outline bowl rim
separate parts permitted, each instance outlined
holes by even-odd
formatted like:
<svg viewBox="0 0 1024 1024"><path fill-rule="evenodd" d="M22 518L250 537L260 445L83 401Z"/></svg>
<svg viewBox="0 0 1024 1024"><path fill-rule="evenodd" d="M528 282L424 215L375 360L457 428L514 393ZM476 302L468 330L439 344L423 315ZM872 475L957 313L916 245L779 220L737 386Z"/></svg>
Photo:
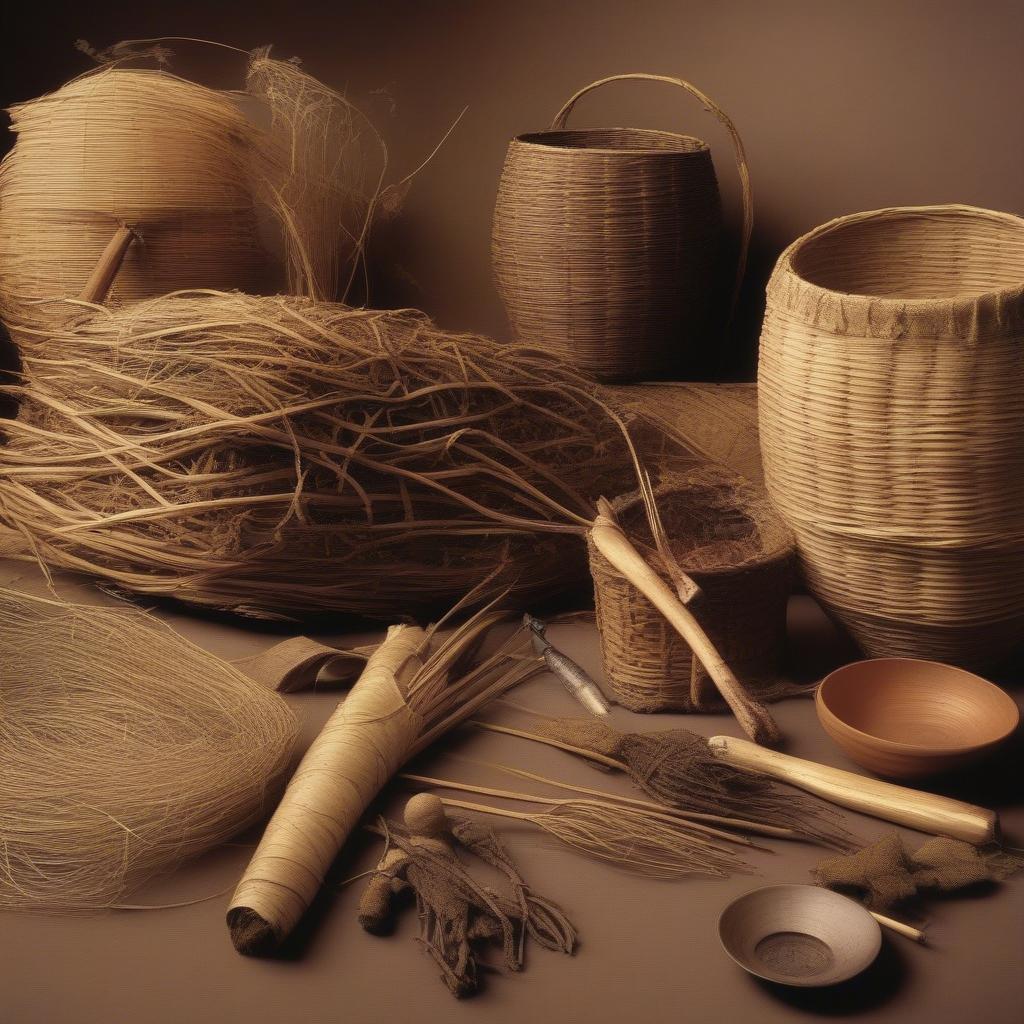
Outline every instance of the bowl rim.
<svg viewBox="0 0 1024 1024"><path fill-rule="evenodd" d="M878 922L868 910L855 900L826 887L805 883L775 883L750 889L736 896L724 906L718 916L717 928L720 945L733 962L752 975L772 983L796 987L813 987L822 988L841 983L864 972L877 958L882 946L882 930ZM828 982L796 978L787 979L762 973L732 953L722 934L722 922L735 905L759 893L782 889L813 890L830 898L846 901L867 917L873 927L872 932L873 937L872 950L861 966Z"/></svg>
<svg viewBox="0 0 1024 1024"><path fill-rule="evenodd" d="M959 667L931 660L902 657L864 658L831 670L822 680L815 691L815 703L820 715L824 715L847 731L867 740L881 749L934 757L949 756L980 751L1004 742L1016 731L1020 723L1020 709L1012 697L996 684L981 676ZM867 664L883 664L894 662L933 666L946 671L952 671L996 693L1013 712L1008 727L996 737L980 742L965 743L948 746L941 746L893 740L859 729L840 717L828 704L825 691L828 684L835 686L835 678L850 668Z"/></svg>

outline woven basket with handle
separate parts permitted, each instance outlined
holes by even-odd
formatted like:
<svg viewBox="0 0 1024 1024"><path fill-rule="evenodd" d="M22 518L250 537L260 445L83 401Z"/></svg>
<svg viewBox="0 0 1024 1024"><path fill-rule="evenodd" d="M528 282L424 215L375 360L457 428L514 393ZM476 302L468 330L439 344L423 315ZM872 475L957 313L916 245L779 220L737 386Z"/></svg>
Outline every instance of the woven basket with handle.
<svg viewBox="0 0 1024 1024"><path fill-rule="evenodd" d="M707 344L709 330L721 329L726 316L714 308L715 280L722 233L719 189L708 145L696 138L667 132L626 128L566 129L566 120L581 96L608 83L626 80L657 81L681 87L701 101L728 129L734 145L744 202L742 238L733 299L742 279L752 223L752 199L743 145L730 119L708 96L681 79L645 74L625 74L599 80L578 91L557 114L550 129L517 137L509 146L496 203L492 252L497 282L515 332L521 339L558 350L579 368L605 381L649 379L672 371L685 377L686 355Z"/></svg>
<svg viewBox="0 0 1024 1024"><path fill-rule="evenodd" d="M956 205L882 210L839 218L798 239L781 256L769 285L759 369L760 431L767 487L795 533L806 578L817 595L872 656L911 655L976 667L998 661L1024 638L1024 220L1007 214Z"/></svg>

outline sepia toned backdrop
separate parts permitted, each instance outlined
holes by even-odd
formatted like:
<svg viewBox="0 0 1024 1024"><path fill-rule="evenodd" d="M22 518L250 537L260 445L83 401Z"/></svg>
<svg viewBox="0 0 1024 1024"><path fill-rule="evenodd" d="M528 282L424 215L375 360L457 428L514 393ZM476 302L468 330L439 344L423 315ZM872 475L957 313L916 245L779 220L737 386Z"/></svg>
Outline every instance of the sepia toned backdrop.
<svg viewBox="0 0 1024 1024"><path fill-rule="evenodd" d="M838 214L890 205L958 201L1024 213L1024 73L1018 47L1024 32L1024 6L1015 0L859 0L853 4L834 0L632 0L356 0L293 4L214 4L180 0L159 6L117 2L38 8L7 41L0 101L6 104L46 92L89 65L72 44L81 37L100 48L122 38L180 35L219 40L247 49L273 42L277 56L300 55L310 71L363 105L387 136L396 179L415 169L466 107L458 127L415 182L400 216L378 230L373 250L375 304L422 306L447 327L506 335L509 330L492 282L489 257L490 218L505 148L511 135L543 127L578 86L615 72L648 71L687 78L711 95L734 118L748 148L757 207L751 267L734 338L709 361L709 374L741 379L752 372L764 283L779 249L803 231ZM711 143L732 225L739 213L728 139L720 125L676 89L631 82L602 90L579 104L576 122L660 127L695 134ZM214 69L209 54L180 43L177 67L215 84L237 84L243 66L227 53Z"/></svg>

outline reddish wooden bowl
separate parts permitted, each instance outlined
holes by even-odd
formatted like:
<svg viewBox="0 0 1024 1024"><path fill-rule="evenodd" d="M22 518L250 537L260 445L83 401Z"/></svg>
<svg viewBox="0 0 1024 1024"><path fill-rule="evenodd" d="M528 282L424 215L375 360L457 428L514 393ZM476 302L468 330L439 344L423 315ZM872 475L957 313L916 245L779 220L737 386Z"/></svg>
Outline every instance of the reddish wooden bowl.
<svg viewBox="0 0 1024 1024"><path fill-rule="evenodd" d="M830 673L815 694L818 717L825 731L855 762L882 776L905 779L921 778L958 769L986 755L1014 732L1021 718L1015 701L996 685L970 672L940 663L903 658L880 658L852 663Z"/></svg>

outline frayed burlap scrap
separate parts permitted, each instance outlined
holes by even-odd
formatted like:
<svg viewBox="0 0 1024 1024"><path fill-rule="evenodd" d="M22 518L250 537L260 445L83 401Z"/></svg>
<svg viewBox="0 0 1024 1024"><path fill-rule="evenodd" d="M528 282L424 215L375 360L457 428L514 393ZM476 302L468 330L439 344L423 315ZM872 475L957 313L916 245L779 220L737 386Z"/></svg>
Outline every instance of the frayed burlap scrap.
<svg viewBox="0 0 1024 1024"><path fill-rule="evenodd" d="M392 924L395 910L393 896L408 892L414 896L420 919L420 942L441 969L441 977L457 999L475 993L479 984L479 957L485 945L500 945L506 969L519 972L524 965L527 938L548 949L572 954L576 940L576 930L556 904L531 892L499 838L487 827L465 819L448 818L439 799L431 794L421 794L408 801L404 824L380 821L375 829L387 839L387 848L361 898L358 917L364 929L375 934L387 933ZM498 891L476 880L459 854L468 853L488 865L507 882L507 891Z"/></svg>
<svg viewBox="0 0 1024 1024"><path fill-rule="evenodd" d="M894 831L884 836L875 843L849 856L835 856L822 861L813 872L818 884L853 895L872 910L881 911L928 890L955 891L983 882L1002 881L1024 866L1024 859L1012 852L994 847L979 848L963 841L945 837L937 837L928 841L913 854L908 853L899 834Z"/></svg>

